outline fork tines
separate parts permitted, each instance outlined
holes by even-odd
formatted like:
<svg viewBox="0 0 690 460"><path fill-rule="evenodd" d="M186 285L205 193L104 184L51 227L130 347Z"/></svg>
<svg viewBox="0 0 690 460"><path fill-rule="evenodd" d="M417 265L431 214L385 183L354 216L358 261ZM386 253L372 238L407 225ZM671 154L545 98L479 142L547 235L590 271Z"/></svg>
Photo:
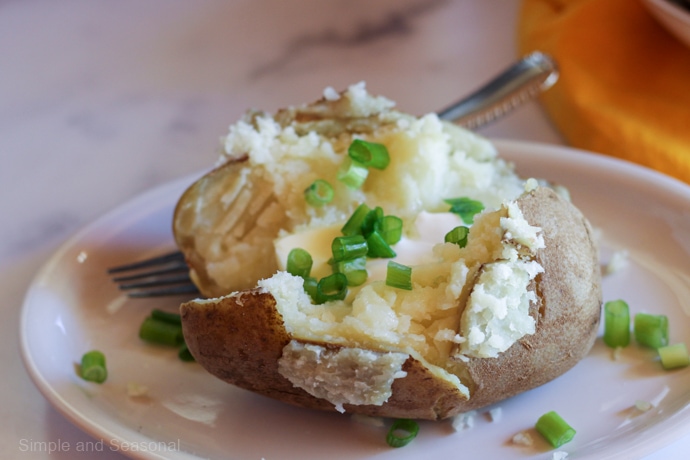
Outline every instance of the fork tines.
<svg viewBox="0 0 690 460"><path fill-rule="evenodd" d="M194 285L189 276L188 268L181 252L177 251L144 260L113 267L108 269L108 274L115 275L112 280L118 284L120 289L127 291L127 296L137 298L156 297L186 294L199 294L198 288Z"/></svg>

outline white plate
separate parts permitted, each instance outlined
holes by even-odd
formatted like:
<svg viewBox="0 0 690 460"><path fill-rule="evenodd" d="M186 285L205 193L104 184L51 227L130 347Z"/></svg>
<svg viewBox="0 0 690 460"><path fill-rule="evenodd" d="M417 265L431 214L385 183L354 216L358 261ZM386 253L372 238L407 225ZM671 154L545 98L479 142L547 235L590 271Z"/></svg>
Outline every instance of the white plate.
<svg viewBox="0 0 690 460"><path fill-rule="evenodd" d="M348 458L454 458L462 451L462 458L550 458L550 449L539 438L532 448L510 444L514 434L532 428L539 415L554 409L577 429L576 439L561 448L579 459L632 459L654 451L690 430L690 368L664 372L651 353L632 344L617 361L599 340L588 357L565 375L537 389L500 403L502 420L491 423L485 412L478 413L471 431L454 432L449 422L422 422L419 438L403 449L387 448L384 429L353 422L349 416L297 409L229 386L208 375L197 365L179 361L174 351L141 344L136 335L139 324L153 307L176 308L173 299L149 301L123 299L104 272L108 266L155 253L172 246L170 227L172 206L191 178L185 178L140 196L93 223L67 242L44 266L27 293L21 321L22 354L30 375L44 396L70 420L96 438L135 458L329 459ZM565 148L535 144L502 141L496 143L503 156L515 161L521 175L550 178L569 187L574 200L602 233L602 261L606 261L615 250L628 249L630 266L604 280L605 300L624 298L634 312L645 311L669 315L672 342L690 341L690 187L660 174L614 159ZM84 382L75 375L74 364L86 350L96 348L106 352L110 376L103 386ZM129 381L149 387L148 398L130 398L125 392ZM655 408L640 414L631 409L639 399L655 403Z"/></svg>

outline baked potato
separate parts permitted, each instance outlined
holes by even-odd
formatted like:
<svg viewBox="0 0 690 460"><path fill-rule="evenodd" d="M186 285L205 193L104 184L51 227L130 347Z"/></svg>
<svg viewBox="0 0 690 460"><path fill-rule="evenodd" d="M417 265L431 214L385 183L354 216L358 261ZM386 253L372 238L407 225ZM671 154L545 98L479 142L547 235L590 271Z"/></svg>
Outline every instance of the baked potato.
<svg viewBox="0 0 690 460"><path fill-rule="evenodd" d="M301 279L282 272L260 283L258 288L208 300L198 299L181 305L184 336L192 355L210 373L234 385L299 406L381 416L437 420L491 404L547 382L567 371L589 352L597 334L601 300L598 257L588 222L574 206L549 189L540 186L517 199L511 206L478 217L465 248L448 246L436 265L413 277L414 289L406 292L374 281L357 304L313 305L303 290ZM531 228L539 228L544 243L530 246L510 235L510 213L522 214Z"/></svg>
<svg viewBox="0 0 690 460"><path fill-rule="evenodd" d="M591 350L598 330L602 293L597 249L589 222L566 197L534 180L522 180L485 139L430 116L417 118L393 110L390 101L371 97L356 86L311 105L279 112L274 116L252 114L230 129L220 166L193 185L179 201L174 218L175 240L186 255L192 277L207 298L185 302L180 308L185 341L196 361L212 374L233 385L301 407L387 417L438 420L500 401L545 383L567 371ZM347 298L317 304L305 290L304 279L284 271L285 248L328 241L319 235L340 228L360 202L380 207L402 218L408 241L428 236L418 221L447 212L446 198L461 196L481 201L486 209L474 216L464 245L442 241L445 228L424 247L424 257L402 261L412 267L411 290L389 286L373 261L367 283L351 288ZM361 188L353 190L338 183L336 172L349 143L358 137L387 145L392 160L388 169L372 172ZM335 200L322 208L304 205L303 190L318 177L334 183ZM314 259L315 271L329 269L328 256ZM430 227L444 227L432 218Z"/></svg>

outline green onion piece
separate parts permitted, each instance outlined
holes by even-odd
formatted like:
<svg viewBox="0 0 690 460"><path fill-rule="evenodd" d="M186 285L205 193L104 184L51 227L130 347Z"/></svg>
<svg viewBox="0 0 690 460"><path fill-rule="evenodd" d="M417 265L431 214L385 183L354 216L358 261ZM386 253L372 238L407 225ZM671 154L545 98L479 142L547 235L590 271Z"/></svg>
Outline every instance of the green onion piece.
<svg viewBox="0 0 690 460"><path fill-rule="evenodd" d="M469 229L464 226L458 226L453 229L446 234L444 240L445 242L450 243L456 244L462 248L466 246L468 239Z"/></svg>
<svg viewBox="0 0 690 460"><path fill-rule="evenodd" d="M550 411L539 418L535 426L536 430L554 447L557 448L571 441L577 432L554 411Z"/></svg>
<svg viewBox="0 0 690 460"><path fill-rule="evenodd" d="M334 300L341 300L345 299L347 292L348 281L346 276L341 273L335 273L323 278L317 283L316 290L316 303L319 304Z"/></svg>
<svg viewBox="0 0 690 460"><path fill-rule="evenodd" d="M151 317L156 320L165 322L181 326L182 323L180 314L168 312L158 309L153 309L151 313Z"/></svg>
<svg viewBox="0 0 690 460"><path fill-rule="evenodd" d="M152 343L173 346L179 346L183 344L184 340L181 326L158 320L148 316L141 325L139 332L139 337L143 340Z"/></svg>
<svg viewBox="0 0 690 460"><path fill-rule="evenodd" d="M385 145L356 139L351 144L348 149L348 154L350 158L367 167L370 167L378 169L384 169L390 164L390 157L387 149Z"/></svg>
<svg viewBox="0 0 690 460"><path fill-rule="evenodd" d="M186 344L183 344L178 351L178 355L179 359L185 362L193 362L196 360L195 359L189 350Z"/></svg>
<svg viewBox="0 0 690 460"><path fill-rule="evenodd" d="M301 248L295 248L290 251L287 258L286 271L294 276L298 276L305 278L309 277L312 268L313 262L311 255L305 250Z"/></svg>
<svg viewBox="0 0 690 460"><path fill-rule="evenodd" d="M369 236L373 231L381 229L383 224L384 214L382 207L377 207L370 211L365 217L361 227L361 232L365 238Z"/></svg>
<svg viewBox="0 0 690 460"><path fill-rule="evenodd" d="M305 199L309 205L316 207L320 207L332 201L334 197L334 190L330 183L321 179L319 179L314 181L311 185L304 190Z"/></svg>
<svg viewBox="0 0 690 460"><path fill-rule="evenodd" d="M447 204L451 205L450 212L457 214L460 216L464 223L469 224L473 223L474 215L484 210L484 206L481 202L465 197L458 198L444 199Z"/></svg>
<svg viewBox="0 0 690 460"><path fill-rule="evenodd" d="M333 238L332 247L333 261L338 262L344 260L354 259L366 255L368 251L368 247L365 238L361 235L352 235L350 236L344 236Z"/></svg>
<svg viewBox="0 0 690 460"><path fill-rule="evenodd" d="M367 257L376 258L392 258L396 256L396 253L385 240L383 236L379 232L375 230L369 234L366 240L368 247Z"/></svg>
<svg viewBox="0 0 690 460"><path fill-rule="evenodd" d="M386 437L386 441L389 446L397 448L406 446L408 444L416 437L419 431L419 426L416 421L408 419L399 419L394 421Z"/></svg>
<svg viewBox="0 0 690 460"><path fill-rule="evenodd" d="M397 288L408 290L412 290L411 276L412 268L408 266L400 264L394 261L389 261L387 267L386 285Z"/></svg>
<svg viewBox="0 0 690 460"><path fill-rule="evenodd" d="M634 319L634 335L636 340L639 344L653 348L659 348L668 345L668 318L664 315L657 315L642 313L637 313Z"/></svg>
<svg viewBox="0 0 690 460"><path fill-rule="evenodd" d="M658 352L662 366L666 369L671 369L683 367L690 365L690 357L686 345L683 343L679 343L674 345L664 346L658 348Z"/></svg>
<svg viewBox="0 0 690 460"><path fill-rule="evenodd" d="M603 340L606 345L612 348L621 347L626 347L630 341L630 317L628 304L622 300L607 301L604 306L604 333Z"/></svg>
<svg viewBox="0 0 690 460"><path fill-rule="evenodd" d="M402 236L403 220L396 216L389 215L383 217L381 224L380 232L384 239L389 245L393 245L399 242Z"/></svg>
<svg viewBox="0 0 690 460"><path fill-rule="evenodd" d="M312 300L316 303L317 293L317 286L318 280L313 277L304 278L303 286L306 293L310 296Z"/></svg>
<svg viewBox="0 0 690 460"><path fill-rule="evenodd" d="M362 225L365 219L371 210L364 202L358 206L341 230L344 236L349 236L362 233Z"/></svg>
<svg viewBox="0 0 690 460"><path fill-rule="evenodd" d="M352 189L360 189L367 177L369 172L367 167L355 161L348 157L346 157L340 167L337 174L337 178L347 186Z"/></svg>
<svg viewBox="0 0 690 460"><path fill-rule="evenodd" d="M358 286L364 283L367 279L368 273L366 269L366 257L359 257L357 258L333 263L333 268L336 273L343 273L347 278L347 282L349 286Z"/></svg>
<svg viewBox="0 0 690 460"><path fill-rule="evenodd" d="M80 375L84 380L102 384L107 378L107 372L105 355L101 352L97 350L93 350L84 354L81 359L80 370Z"/></svg>

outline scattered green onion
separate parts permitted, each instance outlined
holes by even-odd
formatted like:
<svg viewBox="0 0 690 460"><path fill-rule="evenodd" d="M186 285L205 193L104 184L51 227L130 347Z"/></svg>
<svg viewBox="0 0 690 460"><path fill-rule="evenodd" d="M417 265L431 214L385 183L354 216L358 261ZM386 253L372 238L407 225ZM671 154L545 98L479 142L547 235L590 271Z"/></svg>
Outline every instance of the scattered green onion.
<svg viewBox="0 0 690 460"><path fill-rule="evenodd" d="M474 216L478 213L484 210L484 206L481 202L465 197L458 198L444 199L447 204L451 205L450 212L457 214L460 216L464 223L469 224L473 223Z"/></svg>
<svg viewBox="0 0 690 460"><path fill-rule="evenodd" d="M361 203L353 213L341 230L342 234L346 236L349 236L362 233L362 226L365 219L371 210L365 203Z"/></svg>
<svg viewBox="0 0 690 460"><path fill-rule="evenodd" d="M653 348L660 348L668 345L668 318L664 315L657 315L642 313L637 313L634 319L634 335L636 340L639 344Z"/></svg>
<svg viewBox="0 0 690 460"><path fill-rule="evenodd" d="M466 246L468 238L469 230L466 226L458 226L453 229L446 234L444 240L445 242L450 243L456 244L462 248Z"/></svg>
<svg viewBox="0 0 690 460"><path fill-rule="evenodd" d="M604 331L603 340L606 345L612 348L625 347L630 343L630 317L628 304L622 300L607 301L604 306Z"/></svg>
<svg viewBox="0 0 690 460"><path fill-rule="evenodd" d="M178 355L179 359L185 362L193 362L196 360L195 359L189 350L186 344L183 344L178 351Z"/></svg>
<svg viewBox="0 0 690 460"><path fill-rule="evenodd" d="M382 144L364 141L365 140L355 139L348 148L348 154L350 158L367 167L370 167L378 169L384 169L390 164L390 157L387 148Z"/></svg>
<svg viewBox="0 0 690 460"><path fill-rule="evenodd" d="M403 221L398 216L388 215L383 217L381 224L380 232L384 239L387 244L393 245L399 242L402 237L402 231Z"/></svg>
<svg viewBox="0 0 690 460"><path fill-rule="evenodd" d="M184 342L181 326L167 322L155 319L149 315L140 326L139 337L143 340L149 342L163 345L178 346L182 345Z"/></svg>
<svg viewBox="0 0 690 460"><path fill-rule="evenodd" d="M337 174L337 178L347 186L352 189L359 189L364 183L368 175L369 171L367 167L348 157L345 157Z"/></svg>
<svg viewBox="0 0 690 460"><path fill-rule="evenodd" d="M357 258L333 263L334 272L339 273L343 273L347 278L347 282L349 286L358 286L364 283L368 277L368 273L366 269L366 257L359 257Z"/></svg>
<svg viewBox="0 0 690 460"><path fill-rule="evenodd" d="M377 231L375 230L367 236L366 241L368 248L367 256L374 258L391 258L396 256L395 252L385 240L384 237Z"/></svg>
<svg viewBox="0 0 690 460"><path fill-rule="evenodd" d="M399 419L394 421L386 437L386 441L389 446L397 448L406 446L408 444L416 437L419 431L419 426L416 421L408 419Z"/></svg>
<svg viewBox="0 0 690 460"><path fill-rule="evenodd" d="M392 287L408 290L412 290L411 276L412 268L394 261L389 261L387 267L387 274L385 284Z"/></svg>
<svg viewBox="0 0 690 460"><path fill-rule="evenodd" d="M84 354L81 359L80 370L80 375L84 380L102 384L107 378L107 372L105 355L101 352L97 350L93 350Z"/></svg>
<svg viewBox="0 0 690 460"><path fill-rule="evenodd" d="M535 426L536 430L554 447L557 448L571 441L577 432L558 414L554 411L550 411L539 418Z"/></svg>
<svg viewBox="0 0 690 460"><path fill-rule="evenodd" d="M313 264L313 260L309 252L301 248L294 248L289 252L286 267L287 272L295 276L299 276L303 278L309 277Z"/></svg>
<svg viewBox="0 0 690 460"><path fill-rule="evenodd" d="M158 309L153 309L151 313L151 317L156 320L160 321L181 326L182 323L180 314L168 312Z"/></svg>
<svg viewBox="0 0 690 460"><path fill-rule="evenodd" d="M690 357L686 346L683 342L678 344L659 347L658 352L662 366L666 369L671 369L683 367L690 365Z"/></svg>
<svg viewBox="0 0 690 460"><path fill-rule="evenodd" d="M317 283L316 290L316 303L320 304L334 300L344 300L347 294L348 281L346 275L341 273L335 273L323 278Z"/></svg>
<svg viewBox="0 0 690 460"><path fill-rule="evenodd" d="M338 262L344 260L354 259L366 255L368 251L368 247L365 238L361 235L354 235L350 236L343 236L334 238L331 247L332 247L333 261Z"/></svg>
<svg viewBox="0 0 690 460"><path fill-rule="evenodd" d="M334 190L330 183L321 179L319 179L314 181L311 185L304 190L305 199L309 205L316 207L320 207L332 201L334 197Z"/></svg>

